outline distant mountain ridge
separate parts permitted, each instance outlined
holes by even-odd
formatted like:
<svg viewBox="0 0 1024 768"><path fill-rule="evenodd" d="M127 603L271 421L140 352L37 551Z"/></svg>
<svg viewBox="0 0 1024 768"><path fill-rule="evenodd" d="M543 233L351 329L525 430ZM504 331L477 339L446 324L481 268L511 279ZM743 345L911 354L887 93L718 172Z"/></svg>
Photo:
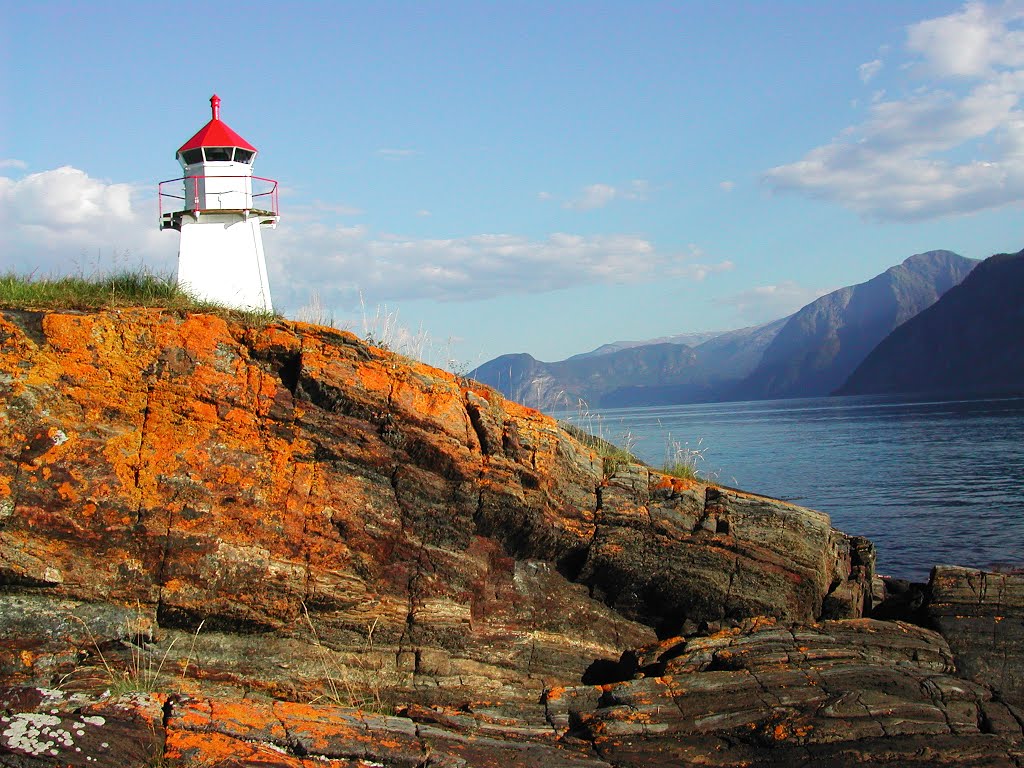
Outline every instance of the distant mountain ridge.
<svg viewBox="0 0 1024 768"><path fill-rule="evenodd" d="M480 366L470 373L470 377L510 394L511 398L540 409L553 410L575 408L581 400L592 406L604 405L603 395L610 391L647 382L656 386L690 379L686 373L696 365L696 356L690 346L664 343L625 349L601 355L578 357L551 363L542 362L525 353L504 355Z"/></svg>
<svg viewBox="0 0 1024 768"><path fill-rule="evenodd" d="M839 289L810 303L792 316L765 351L761 362L731 393L730 399L748 400L822 396L827 395L843 384L851 373L877 345L897 327L934 303L947 291L961 282L979 262L960 256L950 251L938 250L914 255L864 283Z"/></svg>
<svg viewBox="0 0 1024 768"><path fill-rule="evenodd" d="M953 288L934 304L896 329L868 355L836 394L881 394L914 393L969 395L1002 394L1024 394L1024 261L1023 250L1014 254L998 254L980 263L961 284Z"/></svg>
<svg viewBox="0 0 1024 768"><path fill-rule="evenodd" d="M827 395L843 384L856 367L895 328L928 307L965 278L979 262L940 250L917 254L864 283L839 289L816 300L792 315L766 324L721 333L699 334L679 334L662 339L691 339L694 344L616 342L556 363L540 362L528 354L504 355L476 368L470 376L525 404L545 410L572 408L581 400L593 407L623 407L726 400L762 399Z"/></svg>
<svg viewBox="0 0 1024 768"><path fill-rule="evenodd" d="M786 317L763 325L744 328L716 335L694 349L696 368L688 381L663 384L644 383L620 387L603 395L599 404L605 407L629 407L723 400L722 393L729 391L733 384L754 369L766 349L790 318Z"/></svg>
<svg viewBox="0 0 1024 768"><path fill-rule="evenodd" d="M571 356L568 360L604 355L627 349L664 343L677 344L696 347L727 332L722 331L683 333L642 340L626 341L622 340L604 344L589 352L581 353Z"/></svg>
<svg viewBox="0 0 1024 768"><path fill-rule="evenodd" d="M470 377L494 387L512 399L543 410L575 409L581 400L591 407L614 407L714 400L723 386L753 370L765 349L785 322L784 318L763 325L712 334L710 339L696 346L663 342L603 352L586 353L555 362L542 362L525 353L503 355L482 365L469 373Z"/></svg>

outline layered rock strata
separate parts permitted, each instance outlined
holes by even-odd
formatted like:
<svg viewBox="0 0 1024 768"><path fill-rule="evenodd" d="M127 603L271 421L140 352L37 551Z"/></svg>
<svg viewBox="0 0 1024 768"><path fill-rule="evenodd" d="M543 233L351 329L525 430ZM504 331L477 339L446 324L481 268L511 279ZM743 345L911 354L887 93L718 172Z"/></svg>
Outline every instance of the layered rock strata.
<svg viewBox="0 0 1024 768"><path fill-rule="evenodd" d="M198 698L181 695L145 694L95 701L57 691L9 690L0 694L0 747L18 760L11 765L114 765L119 757L150 765L154 755L174 766L195 764L370 768L462 767L529 768L647 768L685 765L736 766L902 765L907 766L1013 766L1023 759L1021 713L980 685L956 676L949 647L937 633L900 622L841 620L800 626L759 619L704 637L672 639L632 652L638 670L632 680L612 684L548 688L541 701L514 711L491 702L458 707L407 705L391 716L328 704Z"/></svg>
<svg viewBox="0 0 1024 768"><path fill-rule="evenodd" d="M282 673L268 659L315 646L357 678L383 677L388 687L421 691L509 687L536 697L548 682L577 680L590 663L654 639L653 626L764 614L810 621L821 614L826 598L865 583L865 567L852 567L850 539L830 527L827 516L781 503L662 477L645 467L627 465L607 471L602 457L565 433L548 417L506 401L489 389L369 346L345 332L285 323L248 328L210 315L175 316L158 310L96 313L6 313L0 318L2 415L0 597L5 678L41 681L67 672L76 652L119 635L179 632L178 651L202 623L196 643L211 673L276 694L306 688L312 668ZM230 636L232 653L208 650ZM859 595L842 609L858 613Z"/></svg>
<svg viewBox="0 0 1024 768"><path fill-rule="evenodd" d="M0 763L12 765L126 765L123 747L140 728L139 749L170 764L349 765L656 765L654 755L711 751L737 763L779 751L770 723L796 736L792 760L843 740L833 698L871 709L874 682L837 679L866 665L889 673L875 688L898 691L902 715L879 726L879 749L906 756L892 739L922 733L903 709L921 707L923 721L948 725L926 733L987 755L1010 755L1013 715L989 689L963 681L961 694L949 692L950 654L938 636L897 624L857 623L872 602L873 551L869 542L832 530L827 515L744 492L668 477L579 441L541 414L505 400L485 387L377 349L344 332L285 322L255 325L150 309L101 312L0 312L0 676L9 687L0 704ZM914 658L882 653L863 637L915 637ZM685 710L679 680L723 691ZM742 644L751 669L719 668ZM993 725L966 730L968 708ZM848 747L872 738L863 720ZM657 710L630 721L645 696ZM703 667L697 659L716 643L725 643ZM751 702L742 716L729 709L732 700ZM101 718L118 736L90 730ZM122 689L154 691L121 698Z"/></svg>
<svg viewBox="0 0 1024 768"><path fill-rule="evenodd" d="M941 566L933 569L929 585L929 597L925 610L928 619L948 640L961 674L992 687L1003 698L1024 708L1024 573L990 573L968 568Z"/></svg>

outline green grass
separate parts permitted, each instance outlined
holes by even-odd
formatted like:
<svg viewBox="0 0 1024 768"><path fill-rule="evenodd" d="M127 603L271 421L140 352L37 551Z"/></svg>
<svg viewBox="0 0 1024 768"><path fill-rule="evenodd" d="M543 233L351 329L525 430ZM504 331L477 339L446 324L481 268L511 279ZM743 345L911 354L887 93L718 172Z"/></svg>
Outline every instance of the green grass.
<svg viewBox="0 0 1024 768"><path fill-rule="evenodd" d="M146 616L141 606L137 604L135 616L126 619L122 636L117 641L118 649L128 649L128 658L119 663L114 657L108 660L99 643L86 622L72 613L69 617L79 622L87 634L104 673L106 691L114 698L130 693L140 692L151 693L160 690L163 668L176 641L171 641L162 654L155 653L154 638ZM124 657L123 651L117 656Z"/></svg>
<svg viewBox="0 0 1024 768"><path fill-rule="evenodd" d="M644 464L632 452L569 422L559 420L559 426L579 442L591 449L603 459L605 477L611 477L624 467L630 464Z"/></svg>
<svg viewBox="0 0 1024 768"><path fill-rule="evenodd" d="M590 411L581 399L576 423L559 420L559 425L575 439L595 452L604 460L604 477L610 478L630 464L646 466L645 462L636 457L631 450L636 438L628 431L622 435L621 441L626 443L626 448L604 437L606 429L603 417ZM661 474L704 483L713 482L718 473L709 473L697 468L704 463L706 448L701 437L692 448L689 443L674 440L670 432L666 438L666 458L660 469Z"/></svg>
<svg viewBox="0 0 1024 768"><path fill-rule="evenodd" d="M670 433L667 440L666 460L661 469L662 473L668 475L683 479L705 482L705 478L701 477L698 471L697 466L704 461L704 453L706 449L702 444L702 439L698 440L696 446L691 448L688 443L682 443L673 440Z"/></svg>
<svg viewBox="0 0 1024 768"><path fill-rule="evenodd" d="M273 319L276 315L269 313L238 310L213 302L200 300L178 287L171 276L157 275L144 271L124 271L88 278L79 276L47 277L42 278L8 273L0 275L0 308L25 310L91 310L132 307L162 308L172 311L213 313L229 319L253 322Z"/></svg>

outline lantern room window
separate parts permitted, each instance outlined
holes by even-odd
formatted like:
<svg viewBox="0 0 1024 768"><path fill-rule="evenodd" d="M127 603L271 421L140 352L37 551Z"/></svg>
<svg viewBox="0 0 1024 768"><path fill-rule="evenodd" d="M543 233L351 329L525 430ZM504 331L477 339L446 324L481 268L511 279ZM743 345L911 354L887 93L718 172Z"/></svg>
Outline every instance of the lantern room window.
<svg viewBox="0 0 1024 768"><path fill-rule="evenodd" d="M234 153L234 161L247 164L250 164L254 155L254 152L240 148L235 148Z"/></svg>
<svg viewBox="0 0 1024 768"><path fill-rule="evenodd" d="M231 161L233 149L232 147L205 147L205 156L207 161Z"/></svg>
<svg viewBox="0 0 1024 768"><path fill-rule="evenodd" d="M183 161L186 165L190 165L202 162L203 161L202 150L201 148L196 148L181 153Z"/></svg>

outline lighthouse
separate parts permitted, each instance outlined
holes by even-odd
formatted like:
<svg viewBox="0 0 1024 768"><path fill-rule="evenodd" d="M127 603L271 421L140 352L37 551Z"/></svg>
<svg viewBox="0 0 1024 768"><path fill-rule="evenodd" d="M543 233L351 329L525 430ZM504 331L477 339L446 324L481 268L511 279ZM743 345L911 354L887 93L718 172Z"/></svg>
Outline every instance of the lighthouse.
<svg viewBox="0 0 1024 768"><path fill-rule="evenodd" d="M176 151L184 176L159 183L160 228L180 231L180 240L176 281L178 286L198 298L245 310L273 311L261 231L264 226L275 227L279 219L276 180L253 176L252 169L257 150L220 119L220 99L215 93L210 99L212 119Z"/></svg>

